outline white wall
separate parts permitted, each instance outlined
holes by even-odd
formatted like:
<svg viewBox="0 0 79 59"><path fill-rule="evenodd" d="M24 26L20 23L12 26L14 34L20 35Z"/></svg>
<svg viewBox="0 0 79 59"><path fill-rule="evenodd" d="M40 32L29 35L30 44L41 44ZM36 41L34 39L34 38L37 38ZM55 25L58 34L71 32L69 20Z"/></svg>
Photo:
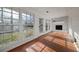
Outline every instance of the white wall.
<svg viewBox="0 0 79 59"><path fill-rule="evenodd" d="M69 17L69 23L70 33L71 31L73 36L73 32L77 32L79 35L79 8L68 8L67 10L68 12L67 13Z"/></svg>

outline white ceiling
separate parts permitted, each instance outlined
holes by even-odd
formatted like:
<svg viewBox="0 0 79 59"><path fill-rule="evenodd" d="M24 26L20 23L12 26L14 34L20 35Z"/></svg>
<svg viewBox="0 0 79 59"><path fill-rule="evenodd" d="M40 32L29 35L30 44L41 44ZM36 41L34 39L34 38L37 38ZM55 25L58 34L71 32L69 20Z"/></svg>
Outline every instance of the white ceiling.
<svg viewBox="0 0 79 59"><path fill-rule="evenodd" d="M13 9L17 10L21 10L21 12L30 12L34 14L35 14L36 17L44 18L48 19L51 18L55 18L65 16L69 15L66 13L68 13L68 9L72 9L73 8L61 7L14 7ZM45 12L48 11L48 13Z"/></svg>

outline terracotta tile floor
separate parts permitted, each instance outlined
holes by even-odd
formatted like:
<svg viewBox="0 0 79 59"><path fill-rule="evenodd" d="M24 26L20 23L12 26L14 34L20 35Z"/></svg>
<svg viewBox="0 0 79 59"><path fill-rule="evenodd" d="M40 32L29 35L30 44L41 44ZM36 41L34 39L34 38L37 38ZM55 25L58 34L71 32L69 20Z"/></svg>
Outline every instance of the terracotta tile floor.
<svg viewBox="0 0 79 59"><path fill-rule="evenodd" d="M75 52L76 50L75 46L74 46L73 42L70 37L68 33L64 32L52 32L48 33L37 38L27 43L13 49L8 52Z"/></svg>

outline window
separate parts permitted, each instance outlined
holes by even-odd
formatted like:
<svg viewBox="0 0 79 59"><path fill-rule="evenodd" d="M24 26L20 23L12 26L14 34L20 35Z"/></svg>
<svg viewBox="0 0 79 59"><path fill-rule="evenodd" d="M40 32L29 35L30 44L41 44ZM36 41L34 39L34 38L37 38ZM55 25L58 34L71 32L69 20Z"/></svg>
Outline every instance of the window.
<svg viewBox="0 0 79 59"><path fill-rule="evenodd" d="M12 32L12 26L8 25L5 25L4 28L4 34L6 32L7 33Z"/></svg>
<svg viewBox="0 0 79 59"><path fill-rule="evenodd" d="M39 31L42 32L43 32L43 18L39 18Z"/></svg>
<svg viewBox="0 0 79 59"><path fill-rule="evenodd" d="M17 15L18 14L13 14L13 19L19 19L19 14Z"/></svg>
<svg viewBox="0 0 79 59"><path fill-rule="evenodd" d="M7 12L3 12L3 18L11 18L11 13Z"/></svg>
<svg viewBox="0 0 79 59"><path fill-rule="evenodd" d="M11 26L12 22L11 24L12 18L11 17L12 13L11 15L11 9L3 8L3 12L1 13L3 13L2 18L3 16L2 21L3 21L2 25L3 33L2 31L3 39L2 43L7 43L13 40L13 37L12 32L13 34L12 29L12 24Z"/></svg>
<svg viewBox="0 0 79 59"><path fill-rule="evenodd" d="M19 26L13 26L13 31L15 32L19 32Z"/></svg>
<svg viewBox="0 0 79 59"><path fill-rule="evenodd" d="M33 26L34 22L34 16L29 14L24 13L20 14L18 13L20 12L13 11L15 10L8 8L10 9L6 8L0 8L0 49L2 45L2 48L4 44L6 47L6 42L7 44L14 41L15 41L19 39L19 40L23 40L21 39L23 38L26 37L24 38L29 37L33 35L33 30L34 24ZM20 18L19 15L20 16L22 16L21 20Z"/></svg>
<svg viewBox="0 0 79 59"><path fill-rule="evenodd" d="M46 24L46 32L48 29L48 25L47 20L45 26Z"/></svg>
<svg viewBox="0 0 79 59"><path fill-rule="evenodd" d="M5 8L3 8L3 12L10 12L11 14L11 9Z"/></svg>
<svg viewBox="0 0 79 59"><path fill-rule="evenodd" d="M34 21L33 16L31 14L31 18L30 22L33 23Z"/></svg>
<svg viewBox="0 0 79 59"><path fill-rule="evenodd" d="M17 24L18 26L19 20L19 12L13 11L12 16L13 16L12 20L13 18L13 24L16 25Z"/></svg>
<svg viewBox="0 0 79 59"><path fill-rule="evenodd" d="M1 17L2 11L0 9L0 19Z"/></svg>
<svg viewBox="0 0 79 59"><path fill-rule="evenodd" d="M29 15L27 15L27 22L28 24L31 23L31 16Z"/></svg>
<svg viewBox="0 0 79 59"><path fill-rule="evenodd" d="M3 22L4 20L4 24L9 25L7 24L11 24L11 19L5 19L4 17Z"/></svg>
<svg viewBox="0 0 79 59"><path fill-rule="evenodd" d="M35 21L34 20L32 16L33 15L27 15L27 36L29 36L33 35L33 23L31 23Z"/></svg>
<svg viewBox="0 0 79 59"><path fill-rule="evenodd" d="M7 43L11 41L13 41L16 40L16 37L15 34L13 33L18 32L19 29L18 26L13 26L13 23L12 22L14 20L15 23L19 22L17 20L19 20L19 14L16 13L14 12L14 14L12 14L12 12L11 12L12 10L11 9L7 9L7 8L0 9L0 22L1 24L0 24L0 44ZM2 10L4 11L2 12ZM2 13L4 14L2 15ZM1 16L3 16L1 17ZM2 17L4 17L2 18ZM12 18L13 17L13 18ZM15 19L16 19L16 20ZM2 21L3 21L3 22Z"/></svg>
<svg viewBox="0 0 79 59"><path fill-rule="evenodd" d="M1 6L0 9L1 10L2 10Z"/></svg>
<svg viewBox="0 0 79 59"><path fill-rule="evenodd" d="M1 7L0 10L0 25L2 22L2 17L1 19L2 14Z"/></svg>
<svg viewBox="0 0 79 59"><path fill-rule="evenodd" d="M26 21L26 16L22 16L22 20L25 21Z"/></svg>
<svg viewBox="0 0 79 59"><path fill-rule="evenodd" d="M6 43L12 40L12 33L10 32L8 33L4 33L4 43Z"/></svg>
<svg viewBox="0 0 79 59"><path fill-rule="evenodd" d="M13 14L18 14L20 13L13 10Z"/></svg>
<svg viewBox="0 0 79 59"><path fill-rule="evenodd" d="M0 25L0 33L4 32L3 31L3 25Z"/></svg>
<svg viewBox="0 0 79 59"><path fill-rule="evenodd" d="M13 25L18 25L19 21L20 20L13 19Z"/></svg>
<svg viewBox="0 0 79 59"><path fill-rule="evenodd" d="M34 21L33 16L32 16L28 14L24 14L23 12L22 17L23 26L23 30L24 32L26 37L28 37L32 35L33 35L33 25Z"/></svg>
<svg viewBox="0 0 79 59"><path fill-rule="evenodd" d="M0 44L3 44L3 35L0 31Z"/></svg>
<svg viewBox="0 0 79 59"><path fill-rule="evenodd" d="M47 19L46 22L45 27L46 25L45 29L46 27L46 31L50 30L50 20Z"/></svg>
<svg viewBox="0 0 79 59"><path fill-rule="evenodd" d="M23 13L22 16L22 23L25 24L27 23L27 19L26 14Z"/></svg>
<svg viewBox="0 0 79 59"><path fill-rule="evenodd" d="M11 10L6 8L3 8L3 22L6 26L7 25L11 24Z"/></svg>
<svg viewBox="0 0 79 59"><path fill-rule="evenodd" d="M2 20L1 15L2 17L2 8L0 8L0 44L2 44L3 40L3 29Z"/></svg>
<svg viewBox="0 0 79 59"><path fill-rule="evenodd" d="M13 27L12 25L13 30L12 28L13 32L13 36L14 38L12 39L18 40L16 39L21 39L20 36L20 34L19 29L20 31L19 26L20 26L19 23L20 22L19 17L19 12L17 12L13 10L12 11L12 23Z"/></svg>

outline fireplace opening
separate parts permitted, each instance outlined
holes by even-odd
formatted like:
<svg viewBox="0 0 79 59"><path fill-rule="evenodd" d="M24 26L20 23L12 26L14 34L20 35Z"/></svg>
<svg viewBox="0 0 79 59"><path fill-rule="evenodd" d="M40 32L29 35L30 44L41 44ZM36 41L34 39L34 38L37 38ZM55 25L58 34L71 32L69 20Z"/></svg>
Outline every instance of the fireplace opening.
<svg viewBox="0 0 79 59"><path fill-rule="evenodd" d="M56 27L56 30L62 30L62 25L56 25L55 29Z"/></svg>

